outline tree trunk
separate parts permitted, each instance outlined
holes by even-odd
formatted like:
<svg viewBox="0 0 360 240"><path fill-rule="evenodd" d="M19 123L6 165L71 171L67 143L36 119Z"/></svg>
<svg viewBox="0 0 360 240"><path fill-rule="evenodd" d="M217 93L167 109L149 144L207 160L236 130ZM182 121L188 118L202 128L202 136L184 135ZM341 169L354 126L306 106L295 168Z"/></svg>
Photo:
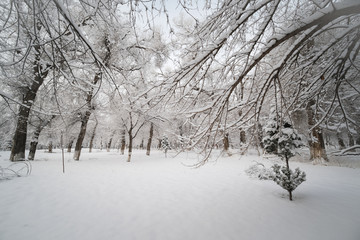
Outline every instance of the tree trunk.
<svg viewBox="0 0 360 240"><path fill-rule="evenodd" d="M108 144L107 145L107 152L110 152L110 150L112 142L113 137L112 136L109 140Z"/></svg>
<svg viewBox="0 0 360 240"><path fill-rule="evenodd" d="M229 134L227 133L224 134L223 143L223 149L224 147L223 151L229 156L231 155L229 151Z"/></svg>
<svg viewBox="0 0 360 240"><path fill-rule="evenodd" d="M338 142L339 148L341 150L345 148L345 144L342 138L341 137L339 132L336 133L338 134L336 134Z"/></svg>
<svg viewBox="0 0 360 240"><path fill-rule="evenodd" d="M114 133L112 133L110 137L109 141L107 145L107 152L110 152L110 150L113 138Z"/></svg>
<svg viewBox="0 0 360 240"><path fill-rule="evenodd" d="M356 127L355 143L355 145L360 145L360 127Z"/></svg>
<svg viewBox="0 0 360 240"><path fill-rule="evenodd" d="M71 140L70 140L67 146L67 152L69 152L70 154L72 146L74 141L74 139L73 139Z"/></svg>
<svg viewBox="0 0 360 240"><path fill-rule="evenodd" d="M245 131L240 128L240 143L242 144L246 144L246 135Z"/></svg>
<svg viewBox="0 0 360 240"><path fill-rule="evenodd" d="M161 149L161 144L162 146L161 142L161 139L158 139L158 147L156 148Z"/></svg>
<svg viewBox="0 0 360 240"><path fill-rule="evenodd" d="M53 149L53 144L51 140L48 145L48 152L50 153L54 152L52 151Z"/></svg>
<svg viewBox="0 0 360 240"><path fill-rule="evenodd" d="M83 142L86 132L87 124L91 113L90 111L86 111L85 115L82 118L81 124L81 128L76 142L74 153L74 160L78 161L80 157Z"/></svg>
<svg viewBox="0 0 360 240"><path fill-rule="evenodd" d="M125 137L126 137L125 135L126 133L124 128L121 132L121 155L124 155L124 153L126 145L126 141Z"/></svg>
<svg viewBox="0 0 360 240"><path fill-rule="evenodd" d="M96 118L95 117L96 123L92 132L92 133L89 146L89 152L92 152L94 137L95 139L96 129L98 125L98 122Z"/></svg>
<svg viewBox="0 0 360 240"><path fill-rule="evenodd" d="M27 135L27 125L29 117L30 110L36 97L37 92L44 81L49 71L49 66L45 70L40 62L41 58L40 46L35 46L34 48L36 52L35 56L35 60L33 64L34 65L33 69L34 79L24 95L22 102L23 105L20 106L19 111L16 129L14 134L11 152L10 159L12 161L17 161L25 159L25 151Z"/></svg>
<svg viewBox="0 0 360 240"><path fill-rule="evenodd" d="M291 180L290 171L289 162L289 158L287 157L285 157L286 166L288 174L286 174L289 180L290 178ZM292 201L292 191L288 190L289 196L289 200Z"/></svg>
<svg viewBox="0 0 360 240"><path fill-rule="evenodd" d="M307 106L308 124L309 128L314 127L311 130L308 142L310 151L310 160L314 161L318 161L322 162L324 159L324 161L328 161L328 159L326 153L323 135L322 130L319 126L312 127L316 124L316 117L312 108L315 104L315 100L311 100L308 104Z"/></svg>
<svg viewBox="0 0 360 240"><path fill-rule="evenodd" d="M146 155L150 156L148 155L150 155L151 146L153 135L153 123L151 123L150 126L149 136L147 144L147 150Z"/></svg>
<svg viewBox="0 0 360 240"><path fill-rule="evenodd" d="M91 91L87 93L86 103L87 107L87 109L84 116L82 116L80 132L77 139L75 147L74 158L74 160L79 160L81 152L83 142L86 132L87 126L91 113L91 112L93 109L92 103L93 93L94 90L92 86ZM97 83L101 78L101 73L96 73L93 81L93 85L96 85ZM99 71L101 70L100 68Z"/></svg>
<svg viewBox="0 0 360 240"><path fill-rule="evenodd" d="M245 153L246 149L245 147L242 147L246 145L246 135L245 131L241 128L240 129L240 147L241 155L243 155Z"/></svg>
<svg viewBox="0 0 360 240"><path fill-rule="evenodd" d="M30 148L28 158L28 160L34 160L35 155L38 142L37 139L35 142L35 140L30 143Z"/></svg>
<svg viewBox="0 0 360 240"><path fill-rule="evenodd" d="M141 150L144 149L144 140L142 138L142 140L139 147Z"/></svg>
<svg viewBox="0 0 360 240"><path fill-rule="evenodd" d="M38 139L41 132L43 128L43 127L40 122L40 125L36 127L36 129L34 133L34 135L31 142L30 143L30 148L28 158L28 160L34 160L35 155L37 146L38 144Z"/></svg>
<svg viewBox="0 0 360 240"><path fill-rule="evenodd" d="M224 149L224 151L228 151L229 147L229 142L228 133L225 133L223 141Z"/></svg>
<svg viewBox="0 0 360 240"><path fill-rule="evenodd" d="M76 143L74 156L74 160L79 160L83 141L84 139L87 127L87 124L91 114L91 111L95 108L92 104L93 93L94 89L92 86L91 89L87 94L86 101L87 109L84 116L83 117L81 123L82 121L80 132ZM103 61L106 67L109 67L109 61L111 53L110 45L110 41L108 40L108 36L105 36L104 40L104 44L106 51L106 53ZM96 85L99 80L101 80L102 74L101 75L102 70L100 65L98 65L100 70L96 73L92 82L93 85Z"/></svg>
<svg viewBox="0 0 360 240"><path fill-rule="evenodd" d="M348 134L348 139L349 141L348 146L350 147L354 146L355 142L354 143L354 139L351 133L349 131Z"/></svg>
<svg viewBox="0 0 360 240"><path fill-rule="evenodd" d="M127 162L130 162L131 161L132 151L133 139L132 132L132 128L130 128L128 134L129 140L128 153L128 157Z"/></svg>
<svg viewBox="0 0 360 240"><path fill-rule="evenodd" d="M292 201L293 200L292 196L292 192L291 191L287 191L289 192L289 200Z"/></svg>
<svg viewBox="0 0 360 240"><path fill-rule="evenodd" d="M35 155L36 151L36 150L38 143L39 136L41 132L50 122L55 116L54 115L51 119L45 120L41 120L39 124L36 128L34 134L30 143L30 147L29 151L28 160L34 160Z"/></svg>

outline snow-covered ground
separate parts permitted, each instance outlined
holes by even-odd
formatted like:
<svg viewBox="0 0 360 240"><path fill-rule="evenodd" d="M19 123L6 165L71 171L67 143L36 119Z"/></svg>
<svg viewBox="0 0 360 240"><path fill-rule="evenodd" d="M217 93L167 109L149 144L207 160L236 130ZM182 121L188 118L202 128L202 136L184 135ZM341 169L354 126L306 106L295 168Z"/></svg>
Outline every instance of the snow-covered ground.
<svg viewBox="0 0 360 240"><path fill-rule="evenodd" d="M32 162L33 171L30 176L0 181L0 240L7 240L110 240L143 239L170 240L201 239L212 240L227 239L246 240L250 239L303 240L360 240L360 169L331 166L320 166L307 163L291 162L291 168L299 167L307 173L307 180L294 191L294 201L290 202L285 191L273 182L249 178L244 171L255 161L260 161L269 167L275 159L261 159L256 156L241 156L224 157L199 168L187 167L199 160L195 154L184 153L174 158L165 158L163 153L156 151L149 157L142 151L135 151L131 163L126 163L126 157L116 152L96 151L89 153L84 148L79 162L72 161L72 154L65 153L66 173L62 174L61 154L59 150L51 154L39 150L36 154L37 160ZM8 164L9 152L0 152L0 165L5 168Z"/></svg>

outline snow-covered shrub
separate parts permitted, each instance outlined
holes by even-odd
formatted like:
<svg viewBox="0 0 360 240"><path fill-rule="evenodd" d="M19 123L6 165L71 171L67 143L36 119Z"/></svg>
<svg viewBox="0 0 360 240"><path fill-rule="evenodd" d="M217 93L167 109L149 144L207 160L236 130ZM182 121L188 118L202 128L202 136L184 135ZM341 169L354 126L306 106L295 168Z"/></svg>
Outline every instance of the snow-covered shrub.
<svg viewBox="0 0 360 240"><path fill-rule="evenodd" d="M300 184L306 180L306 174L298 168L296 168L294 172L286 166L281 166L276 164L272 167L275 175L272 175L272 180L275 182L283 188L288 191L289 195L289 199L292 200L292 191L294 191Z"/></svg>
<svg viewBox="0 0 360 240"><path fill-rule="evenodd" d="M255 163L257 164L251 165L247 170L246 168L245 173L249 176L253 178L257 178L261 180L268 180L272 179L273 172L272 169L267 169L264 165L260 163Z"/></svg>

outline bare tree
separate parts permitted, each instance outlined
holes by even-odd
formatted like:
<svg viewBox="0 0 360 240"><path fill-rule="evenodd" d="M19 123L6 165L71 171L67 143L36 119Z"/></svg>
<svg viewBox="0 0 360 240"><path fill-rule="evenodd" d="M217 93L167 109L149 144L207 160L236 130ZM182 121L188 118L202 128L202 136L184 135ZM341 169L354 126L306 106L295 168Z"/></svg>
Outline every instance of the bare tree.
<svg viewBox="0 0 360 240"><path fill-rule="evenodd" d="M342 97L339 86L345 85L357 85L349 75L358 75L359 63L359 23L360 3L354 0L334 2L330 1L315 2L263 0L243 1L227 0L220 3L220 7L195 29L190 37L193 41L188 45L180 63L179 71L171 77L167 83L164 98L168 99L177 98L182 109L191 109L186 112L197 121L192 123L195 128L189 142L190 146L201 145L205 149L213 147L219 136L219 131L225 127L229 130L246 125L254 118L258 122L264 111L263 107L268 102L272 102L276 105L281 117L288 117L293 110L305 107L307 102L334 86L338 86L333 92L334 100L342 107ZM333 103L312 126L312 131L327 117L333 108ZM212 95L211 101L198 101L205 91ZM233 96L244 86L243 100L237 99ZM215 77L217 86L213 87L212 82ZM325 44L316 44L327 38ZM242 110L242 116L237 116L238 110ZM343 117L348 117L345 107ZM320 108L317 100L315 109ZM358 95L356 88L352 91Z"/></svg>

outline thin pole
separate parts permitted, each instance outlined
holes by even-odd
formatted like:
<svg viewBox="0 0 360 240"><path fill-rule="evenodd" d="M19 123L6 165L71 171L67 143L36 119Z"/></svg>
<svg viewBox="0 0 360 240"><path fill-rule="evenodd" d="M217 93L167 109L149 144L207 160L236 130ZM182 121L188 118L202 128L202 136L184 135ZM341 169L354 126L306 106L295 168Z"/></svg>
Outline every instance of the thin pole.
<svg viewBox="0 0 360 240"><path fill-rule="evenodd" d="M62 161L63 169L63 173L65 173L65 168L64 159L64 155L63 140L63 133L61 130L61 142L62 156Z"/></svg>

